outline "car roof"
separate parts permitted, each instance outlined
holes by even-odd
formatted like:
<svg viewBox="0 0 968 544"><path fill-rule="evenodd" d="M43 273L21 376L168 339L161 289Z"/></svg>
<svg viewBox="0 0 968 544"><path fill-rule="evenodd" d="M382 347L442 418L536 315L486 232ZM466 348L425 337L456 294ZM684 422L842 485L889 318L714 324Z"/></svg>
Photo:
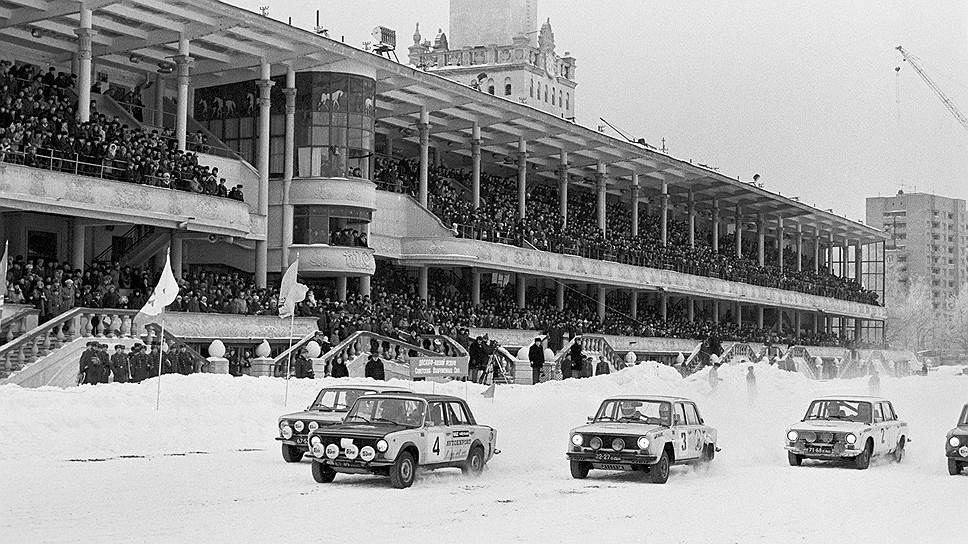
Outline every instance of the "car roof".
<svg viewBox="0 0 968 544"><path fill-rule="evenodd" d="M339 385L334 385L323 387L322 390L356 390L360 389L373 391L378 393L391 392L409 392L409 391L398 386L371 385L369 384L337 384Z"/></svg>
<svg viewBox="0 0 968 544"><path fill-rule="evenodd" d="M604 400L653 400L667 402L685 401L686 402L695 402L690 399L684 397L659 395L617 395L608 397Z"/></svg>
<svg viewBox="0 0 968 544"><path fill-rule="evenodd" d="M813 400L836 400L862 402L890 402L887 398L862 395L828 395L826 396L817 397Z"/></svg>
<svg viewBox="0 0 968 544"><path fill-rule="evenodd" d="M465 400L455 396L436 394L431 394L408 391L396 391L390 392L389 391L368 396L368 398L390 397L397 398L405 397L410 398L417 398L422 399L428 402L435 401L463 401Z"/></svg>

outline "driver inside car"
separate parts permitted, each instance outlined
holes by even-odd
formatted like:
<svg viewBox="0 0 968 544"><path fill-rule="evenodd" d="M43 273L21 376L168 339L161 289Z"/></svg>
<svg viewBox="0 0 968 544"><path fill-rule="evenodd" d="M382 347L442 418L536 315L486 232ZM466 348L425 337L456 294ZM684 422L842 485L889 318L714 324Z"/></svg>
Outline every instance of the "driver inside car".
<svg viewBox="0 0 968 544"><path fill-rule="evenodd" d="M626 402L621 404L621 414L620 418L623 419L638 420L645 419L645 417L637 408L641 407L641 403Z"/></svg>
<svg viewBox="0 0 968 544"><path fill-rule="evenodd" d="M659 414L660 424L667 426L670 426L671 420L671 407L668 403L663 403L659 405Z"/></svg>

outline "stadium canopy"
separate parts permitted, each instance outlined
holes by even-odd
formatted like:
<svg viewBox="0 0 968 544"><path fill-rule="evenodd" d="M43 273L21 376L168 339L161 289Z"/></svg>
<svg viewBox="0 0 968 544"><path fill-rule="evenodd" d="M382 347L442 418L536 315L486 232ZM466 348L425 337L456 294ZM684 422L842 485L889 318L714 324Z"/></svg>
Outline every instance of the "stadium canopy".
<svg viewBox="0 0 968 544"><path fill-rule="evenodd" d="M526 140L530 178L556 180L562 151L568 152L568 169L572 184L593 186L597 164L607 165L608 191L631 199L633 173L638 174L642 197L655 197L665 182L673 205L686 205L691 194L697 210L707 216L717 200L722 221L732 216L739 205L745 219L763 213L772 224L782 216L786 230L799 223L805 231L832 235L836 241L869 243L886 240L884 232L692 163L677 159L646 146L618 139L505 98L484 93L467 86L217 0L0 0L0 43L40 53L50 64L65 65L77 54L81 6L93 10L93 56L97 64L137 74L174 62L180 38L190 39L191 78L194 88L258 79L263 62L272 65L272 75L281 75L290 67L297 71L314 70L339 61L353 61L369 67L376 72L378 116L382 132L396 131L399 139L418 144L417 125L422 107L430 111L431 139L446 142L448 152L470 156L473 125L480 127L485 163L496 161L513 168L520 139Z"/></svg>

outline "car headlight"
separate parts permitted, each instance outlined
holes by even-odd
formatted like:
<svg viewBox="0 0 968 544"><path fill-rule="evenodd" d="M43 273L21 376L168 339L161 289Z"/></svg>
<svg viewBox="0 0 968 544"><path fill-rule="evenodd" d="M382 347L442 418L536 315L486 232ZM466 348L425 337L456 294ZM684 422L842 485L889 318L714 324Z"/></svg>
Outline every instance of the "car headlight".
<svg viewBox="0 0 968 544"><path fill-rule="evenodd" d="M376 454L374 448L370 446L364 446L360 451L359 455L362 460L367 462L371 461L375 458Z"/></svg>
<svg viewBox="0 0 968 544"><path fill-rule="evenodd" d="M650 444L650 442L648 438L644 436L640 437L637 441L637 445L639 449L644 450L648 449Z"/></svg>
<svg viewBox="0 0 968 544"><path fill-rule="evenodd" d="M581 446L583 442L583 438L581 434L573 434L571 438L571 441L574 446Z"/></svg>
<svg viewBox="0 0 968 544"><path fill-rule="evenodd" d="M359 452L359 448L353 444L349 444L344 448L344 452L345 456L349 459L354 459L358 456Z"/></svg>
<svg viewBox="0 0 968 544"><path fill-rule="evenodd" d="M625 449L625 441L620 438L616 438L611 442L611 446L614 451L621 451Z"/></svg>
<svg viewBox="0 0 968 544"><path fill-rule="evenodd" d="M311 451L314 457L318 458L322 458L324 456L325 452L324 448L322 447L321 443L317 443L312 446Z"/></svg>
<svg viewBox="0 0 968 544"><path fill-rule="evenodd" d="M845 438L846 442L849 444L855 444L857 441L857 436L852 433L848 433Z"/></svg>
<svg viewBox="0 0 968 544"><path fill-rule="evenodd" d="M330 459L336 459L339 454L339 447L335 444L330 444L326 446L325 451L326 457Z"/></svg>
<svg viewBox="0 0 968 544"><path fill-rule="evenodd" d="M315 421L313 421L309 423L307 429L311 432L317 430L319 427L319 423Z"/></svg>
<svg viewBox="0 0 968 544"><path fill-rule="evenodd" d="M598 436L594 437L590 440L589 445L592 449L597 450L601 448L603 444L602 440Z"/></svg>
<svg viewBox="0 0 968 544"><path fill-rule="evenodd" d="M951 447L957 447L960 445L960 441L958 437L956 436L952 436L949 440L948 442Z"/></svg>
<svg viewBox="0 0 968 544"><path fill-rule="evenodd" d="M296 431L297 432L301 432L303 431L305 426L303 422L301 421L297 421L294 423L294 427Z"/></svg>
<svg viewBox="0 0 968 544"><path fill-rule="evenodd" d="M288 440L292 438L293 434L292 428L288 426L286 426L282 428L282 434L283 438Z"/></svg>
<svg viewBox="0 0 968 544"><path fill-rule="evenodd" d="M382 453L382 452L386 452L388 449L388 443L385 439L380 439L376 444L376 450Z"/></svg>
<svg viewBox="0 0 968 544"><path fill-rule="evenodd" d="M796 441L799 437L799 433L798 432L794 430L790 430L787 434L787 439L792 442Z"/></svg>
<svg viewBox="0 0 968 544"><path fill-rule="evenodd" d="M318 436L314 436L310 438L310 443L313 447L314 446L321 444L321 438Z"/></svg>
<svg viewBox="0 0 968 544"><path fill-rule="evenodd" d="M289 422L285 420L281 420L279 423L279 427L280 431L284 428L288 426L289 426Z"/></svg>

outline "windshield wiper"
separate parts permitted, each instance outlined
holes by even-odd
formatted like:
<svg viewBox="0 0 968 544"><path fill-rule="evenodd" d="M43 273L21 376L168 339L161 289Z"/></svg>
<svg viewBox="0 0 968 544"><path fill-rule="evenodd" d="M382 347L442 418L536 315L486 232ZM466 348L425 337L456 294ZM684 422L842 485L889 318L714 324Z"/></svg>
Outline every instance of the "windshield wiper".
<svg viewBox="0 0 968 544"><path fill-rule="evenodd" d="M383 418L375 418L370 422L384 422L396 425L403 425L395 421Z"/></svg>
<svg viewBox="0 0 968 544"><path fill-rule="evenodd" d="M366 423L371 423L371 421L363 416L355 415L353 416L349 416L352 418L361 420Z"/></svg>
<svg viewBox="0 0 968 544"><path fill-rule="evenodd" d="M316 411L329 412L334 411L333 408L321 405L317 405L312 408L313 409L318 410Z"/></svg>

